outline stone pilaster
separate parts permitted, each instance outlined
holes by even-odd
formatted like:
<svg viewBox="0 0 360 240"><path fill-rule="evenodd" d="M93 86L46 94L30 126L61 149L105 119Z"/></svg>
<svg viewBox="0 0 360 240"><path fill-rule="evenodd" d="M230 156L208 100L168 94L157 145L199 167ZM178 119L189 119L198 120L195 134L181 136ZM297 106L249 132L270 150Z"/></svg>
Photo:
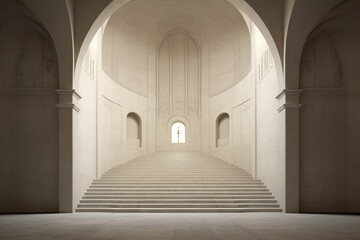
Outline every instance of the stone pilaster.
<svg viewBox="0 0 360 240"><path fill-rule="evenodd" d="M59 125L59 212L64 213L70 213L74 211L73 206L73 137L74 114L76 114L81 110L78 106L79 101L82 97L73 89L59 89L55 91L58 95L59 99L57 106L58 107Z"/></svg>
<svg viewBox="0 0 360 240"><path fill-rule="evenodd" d="M300 109L302 105L300 103L300 95L303 91L299 89L285 89L276 97L279 102L279 106L278 110L279 114L284 114L283 118L285 122L284 126L285 138L285 184L285 212L291 213L295 213L299 212L299 159L300 159L299 155L300 151L299 146L299 133L300 135L299 124L300 126L299 119Z"/></svg>

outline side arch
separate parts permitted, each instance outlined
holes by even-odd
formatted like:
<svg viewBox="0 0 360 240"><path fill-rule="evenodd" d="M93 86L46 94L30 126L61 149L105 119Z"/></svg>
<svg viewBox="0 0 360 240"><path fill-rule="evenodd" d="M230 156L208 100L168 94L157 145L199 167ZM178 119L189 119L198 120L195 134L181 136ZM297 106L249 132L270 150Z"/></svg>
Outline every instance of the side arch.
<svg viewBox="0 0 360 240"><path fill-rule="evenodd" d="M339 88L340 86L339 75L340 69L339 59L334 45L330 37L324 32L318 32L320 33L315 33L309 37L305 44L305 46L302 55L300 69L300 84L299 84L302 89L317 88Z"/></svg>
<svg viewBox="0 0 360 240"><path fill-rule="evenodd" d="M226 146L230 144L230 115L227 113L222 113L217 117L216 122L216 147L222 147Z"/></svg>
<svg viewBox="0 0 360 240"><path fill-rule="evenodd" d="M131 112L127 114L127 141L128 145L139 146L137 147L142 147L142 122L140 117L137 113L133 112Z"/></svg>

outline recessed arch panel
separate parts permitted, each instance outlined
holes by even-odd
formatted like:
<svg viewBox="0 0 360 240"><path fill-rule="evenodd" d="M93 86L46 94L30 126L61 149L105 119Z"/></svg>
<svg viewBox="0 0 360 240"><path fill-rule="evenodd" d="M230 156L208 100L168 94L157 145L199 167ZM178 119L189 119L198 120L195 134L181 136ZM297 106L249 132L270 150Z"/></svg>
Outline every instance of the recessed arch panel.
<svg viewBox="0 0 360 240"><path fill-rule="evenodd" d="M229 145L230 133L230 117L228 113L223 113L219 115L216 121L216 145L217 147L221 147Z"/></svg>
<svg viewBox="0 0 360 240"><path fill-rule="evenodd" d="M142 126L141 119L139 115L133 112L130 112L127 116L127 132L128 144L132 145L136 145L140 147L142 146Z"/></svg>

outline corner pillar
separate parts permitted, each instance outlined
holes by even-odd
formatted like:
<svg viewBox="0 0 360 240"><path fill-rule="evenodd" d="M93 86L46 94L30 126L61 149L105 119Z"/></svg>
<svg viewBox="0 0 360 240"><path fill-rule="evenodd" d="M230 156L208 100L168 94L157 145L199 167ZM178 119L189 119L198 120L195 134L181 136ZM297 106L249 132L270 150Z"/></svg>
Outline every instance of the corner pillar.
<svg viewBox="0 0 360 240"><path fill-rule="evenodd" d="M70 213L74 211L73 206L73 162L74 158L73 143L74 136L73 135L74 117L80 110L78 106L78 103L81 97L74 89L59 89L55 91L58 95L58 104L56 105L58 109L59 125L59 213Z"/></svg>
<svg viewBox="0 0 360 240"><path fill-rule="evenodd" d="M283 114L283 118L285 122L284 128L285 136L285 182L285 212L290 213L299 213L299 170L300 172L299 163L300 157L299 155L300 151L299 141L300 135L300 120L299 122L301 104L300 103L300 96L303 90L299 89L285 89L276 97L279 102L279 106L278 110L279 114Z"/></svg>

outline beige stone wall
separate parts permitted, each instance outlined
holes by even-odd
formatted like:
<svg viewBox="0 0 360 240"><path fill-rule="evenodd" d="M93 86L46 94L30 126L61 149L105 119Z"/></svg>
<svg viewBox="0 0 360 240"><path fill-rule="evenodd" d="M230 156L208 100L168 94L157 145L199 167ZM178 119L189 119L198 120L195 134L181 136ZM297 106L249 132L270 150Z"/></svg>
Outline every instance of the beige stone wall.
<svg viewBox="0 0 360 240"><path fill-rule="evenodd" d="M255 174L256 178L261 179L269 188L276 197L285 211L285 157L284 153L285 139L283 115L285 110L281 112L278 111L279 107L279 103L276 97L280 93L279 82L279 75L276 71L276 67L273 58L272 54L266 41L258 29L254 26L252 34L253 38L254 66L256 73L254 78L256 95L256 120L255 124L256 132L256 151Z"/></svg>
<svg viewBox="0 0 360 240"><path fill-rule="evenodd" d="M306 212L359 212L359 206L360 192L357 186L360 179L359 174L359 163L360 153L358 147L360 143L358 136L359 132L358 122L359 118L359 110L355 107L358 102L359 90L359 82L358 78L360 58L354 53L359 51L358 41L360 40L360 33L357 27L360 23L358 13L360 5L355 1L350 1L335 8L330 14L330 20L319 25L308 38L303 52L301 70L301 84L304 91L301 96L302 107L300 117L300 210ZM342 15L335 15L341 11Z"/></svg>
<svg viewBox="0 0 360 240"><path fill-rule="evenodd" d="M255 173L254 165L255 159L255 122L254 89L254 72L252 72L235 86L227 91L211 98L210 101L210 125L209 129L210 135L210 153L219 158L241 167L253 174ZM216 128L217 118L223 113L229 114L229 132L228 144L221 144L217 146L216 141Z"/></svg>
<svg viewBox="0 0 360 240"><path fill-rule="evenodd" d="M47 32L38 24L29 20L32 16L29 11L15 2L3 0L0 4L1 11L0 20L1 29L0 52L0 112L0 164L0 212L4 213L9 212L58 212L58 137L58 123L57 96L55 90L58 86L58 66L57 57L52 40Z"/></svg>

